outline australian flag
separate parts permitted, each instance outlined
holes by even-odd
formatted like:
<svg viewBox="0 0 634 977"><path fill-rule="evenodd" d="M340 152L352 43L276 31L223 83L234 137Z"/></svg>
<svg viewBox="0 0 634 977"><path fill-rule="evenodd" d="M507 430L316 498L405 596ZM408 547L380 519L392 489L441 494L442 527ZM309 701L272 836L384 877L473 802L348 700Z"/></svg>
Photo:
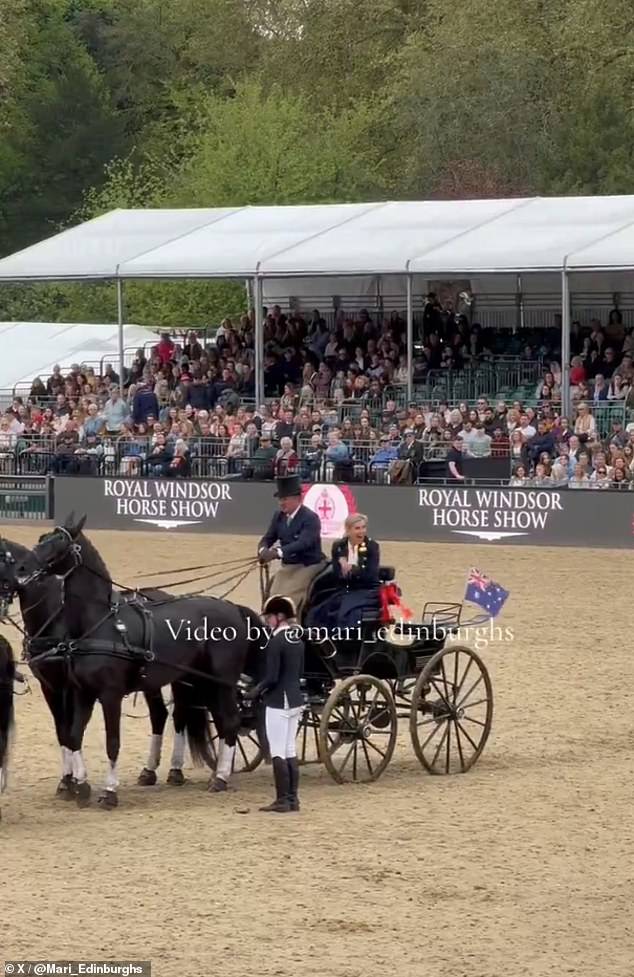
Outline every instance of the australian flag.
<svg viewBox="0 0 634 977"><path fill-rule="evenodd" d="M480 570L471 569L469 573L465 595L465 600L477 605L487 612L492 619L499 614L504 604L509 596L509 592L487 577Z"/></svg>

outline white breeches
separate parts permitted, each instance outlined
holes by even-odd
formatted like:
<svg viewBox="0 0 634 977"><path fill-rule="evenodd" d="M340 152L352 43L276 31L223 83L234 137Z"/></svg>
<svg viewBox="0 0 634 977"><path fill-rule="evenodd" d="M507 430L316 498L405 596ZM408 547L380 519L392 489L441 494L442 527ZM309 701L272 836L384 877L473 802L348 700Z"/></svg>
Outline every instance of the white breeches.
<svg viewBox="0 0 634 977"><path fill-rule="evenodd" d="M266 706L266 731L271 757L292 758L296 757L296 739L299 720L304 707L300 706L292 709L276 709Z"/></svg>

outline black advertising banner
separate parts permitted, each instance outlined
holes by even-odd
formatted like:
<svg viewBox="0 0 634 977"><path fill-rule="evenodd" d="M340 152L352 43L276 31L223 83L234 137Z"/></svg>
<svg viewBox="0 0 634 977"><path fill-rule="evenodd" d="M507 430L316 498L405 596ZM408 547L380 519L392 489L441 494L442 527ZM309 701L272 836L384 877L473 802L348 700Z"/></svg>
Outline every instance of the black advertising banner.
<svg viewBox="0 0 634 977"><path fill-rule="evenodd" d="M377 498L370 486L356 493L359 509L370 517L373 533L380 539L499 544L628 548L633 546L634 493L617 491L497 488L456 488L445 486L380 489Z"/></svg>
<svg viewBox="0 0 634 977"><path fill-rule="evenodd" d="M177 531L210 533L221 532L248 535L266 530L275 507L274 486L226 480L209 481L170 479L60 477L55 480L54 505L55 517L59 522L70 512L87 514L87 527L106 529Z"/></svg>
<svg viewBox="0 0 634 977"><path fill-rule="evenodd" d="M361 512L369 517L371 535L380 540L446 542L627 548L633 546L634 492L578 490L499 488L455 488L447 486L383 487L324 484L305 484L302 501L319 516L324 540L342 536L345 519L350 513ZM275 509L274 484L228 480L209 481L160 479L56 477L54 487L55 518L60 521L70 512L87 513L89 528L262 535Z"/></svg>

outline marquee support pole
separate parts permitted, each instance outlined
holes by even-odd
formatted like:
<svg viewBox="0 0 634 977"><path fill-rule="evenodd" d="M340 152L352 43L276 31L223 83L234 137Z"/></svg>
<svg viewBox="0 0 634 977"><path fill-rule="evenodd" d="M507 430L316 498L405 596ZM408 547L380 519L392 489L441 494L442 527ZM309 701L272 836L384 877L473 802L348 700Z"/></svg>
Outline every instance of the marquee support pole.
<svg viewBox="0 0 634 977"><path fill-rule="evenodd" d="M408 403L412 402L414 394L413 387L413 364L414 354L413 321L413 274L407 274L407 328L406 337L407 359L407 395Z"/></svg>
<svg viewBox="0 0 634 977"><path fill-rule="evenodd" d="M123 283L121 279L117 279L116 285L117 291L118 340L119 364L119 388L122 398L124 394L124 313L123 290Z"/></svg>
<svg viewBox="0 0 634 977"><path fill-rule="evenodd" d="M561 358L561 391L563 416L567 417L569 424L573 423L570 413L571 400L570 381L570 345L571 323L570 290L568 271L564 268L562 272L562 314L561 318L562 324L561 349L562 353Z"/></svg>
<svg viewBox="0 0 634 977"><path fill-rule="evenodd" d="M255 321L254 335L255 357L255 393L256 409L264 402L264 381L263 358L264 347L263 334L263 287L261 277L256 276L254 283L254 303Z"/></svg>

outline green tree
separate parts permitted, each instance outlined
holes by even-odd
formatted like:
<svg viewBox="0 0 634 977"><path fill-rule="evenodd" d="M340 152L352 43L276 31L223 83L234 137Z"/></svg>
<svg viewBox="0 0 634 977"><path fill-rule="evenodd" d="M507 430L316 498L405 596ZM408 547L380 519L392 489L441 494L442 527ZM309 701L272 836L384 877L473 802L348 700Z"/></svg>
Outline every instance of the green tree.
<svg viewBox="0 0 634 977"><path fill-rule="evenodd" d="M122 132L105 84L86 50L77 39L67 18L67 4L62 0L29 0L28 54L14 94L14 104L0 154L0 227L3 254L55 231L81 203L85 189L102 180L104 164L124 147Z"/></svg>
<svg viewBox="0 0 634 977"><path fill-rule="evenodd" d="M560 72L552 42L551 20L555 17L556 2L547 9L539 0L509 0L503 5L494 0L463 0L461 4L447 6L442 0L429 0L427 19L423 30L412 34L396 60L391 87L391 101L396 140L404 154L403 191L421 197L440 188L452 171L469 174L474 168L484 174L491 191L532 192L552 126L553 94L557 89Z"/></svg>
<svg viewBox="0 0 634 977"><path fill-rule="evenodd" d="M90 44L95 59L107 79L114 102L123 117L127 131L139 146L148 139L155 124L165 122L177 113L174 97L178 92L207 91L232 91L233 80L249 69L257 58L259 38L247 18L244 2L239 0L109 0L105 5L94 0L89 10L75 11L75 22L85 43Z"/></svg>
<svg viewBox="0 0 634 977"><path fill-rule="evenodd" d="M410 32L423 22L426 0L326 0L247 0L253 22L266 41L261 47L261 75L266 86L279 85L289 94L303 94L316 107L347 107L380 93L392 70L392 59Z"/></svg>
<svg viewBox="0 0 634 977"><path fill-rule="evenodd" d="M382 172L383 152L372 137L378 114L370 103L336 114L328 110L321 112L313 110L305 96L284 94L279 88L265 91L260 83L250 82L239 87L231 100L212 95L200 102L186 122L183 136L184 158L169 196L175 206L204 205L310 203L340 200L357 201L382 194L384 187Z"/></svg>

